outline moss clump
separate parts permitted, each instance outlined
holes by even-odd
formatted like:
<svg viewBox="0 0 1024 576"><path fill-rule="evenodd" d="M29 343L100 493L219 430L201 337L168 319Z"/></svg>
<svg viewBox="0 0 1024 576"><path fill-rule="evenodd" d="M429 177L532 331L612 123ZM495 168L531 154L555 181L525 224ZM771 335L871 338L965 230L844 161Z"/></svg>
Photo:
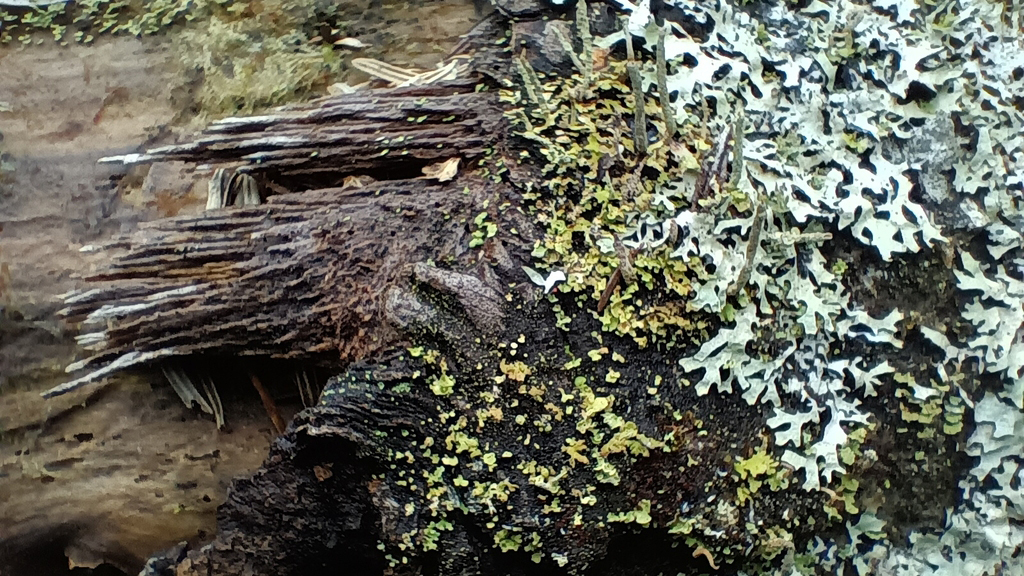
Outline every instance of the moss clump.
<svg viewBox="0 0 1024 576"><path fill-rule="evenodd" d="M343 60L330 45L313 42L318 23L331 22L336 16L337 6L316 0L269 0L258 5L250 3L234 3L230 7L212 12L209 17L193 23L173 39L180 63L186 72L202 80L201 87L194 96L200 115L215 116L253 112L317 93L321 95L331 80L342 72Z"/></svg>
<svg viewBox="0 0 1024 576"><path fill-rule="evenodd" d="M59 2L31 8L8 8L0 11L4 24L0 34L0 44L16 41L24 44L45 42L45 36L36 36L35 32L46 31L51 33L54 40L65 44L70 41L90 43L100 36L107 34L129 34L135 36L153 35L173 25L208 17L220 10L237 10L243 3L232 0L158 0L144 1L83 0L74 2Z"/></svg>
<svg viewBox="0 0 1024 576"><path fill-rule="evenodd" d="M79 2L60 3L29 9L0 11L4 26L0 30L0 43L42 44L49 38L40 32L49 32L54 40L66 45L70 42L89 44L104 35L152 36L178 28L172 36L177 56L187 81L199 81L190 115L200 122L228 114L249 113L321 92L342 69L342 59L330 44L317 41L322 29L337 26L342 7L325 0L267 0L259 3L230 0L201 0L107 1L88 0Z"/></svg>

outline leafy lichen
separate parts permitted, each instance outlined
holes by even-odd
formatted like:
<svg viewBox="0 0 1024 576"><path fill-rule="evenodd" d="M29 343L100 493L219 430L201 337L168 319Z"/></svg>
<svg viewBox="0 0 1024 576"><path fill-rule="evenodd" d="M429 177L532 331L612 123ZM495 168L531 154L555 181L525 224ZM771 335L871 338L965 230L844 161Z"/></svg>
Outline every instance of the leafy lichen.
<svg viewBox="0 0 1024 576"><path fill-rule="evenodd" d="M693 280L694 303L711 312L729 309L734 326L724 326L696 352L681 359L684 369L702 375L696 383L701 393L728 392L738 385L749 403L772 403L774 413L767 423L783 447L782 463L804 471L806 488L833 493L832 514L857 513L858 473L875 458L869 430L890 423L889 413L871 411L878 390L895 390L903 432L938 449L938 454L918 449L901 465L924 477L949 464L945 436L961 434L966 408L974 403L975 431L965 445L952 441L952 450L978 458L983 464L961 474L962 503L947 513L947 525L912 533L910 551L888 542L887 521L874 510L850 518L846 545L822 540L812 551L826 563L834 549L860 572L881 564L898 573L980 573L991 565L1020 567L1012 552L1023 535L1012 523L1020 518L1019 464L1007 458L1012 430L1024 419L1021 264L1021 176L1024 81L1020 43L1022 15L1019 4L963 0L933 6L910 2L810 3L800 8L761 5L748 12L724 2L696 5L677 3L677 8L715 31L706 37L677 36L666 45L667 59L690 58L667 81L679 93L678 118L683 123L695 113L713 106L710 122L727 126L740 111L755 129L743 136L744 174L737 186L748 198L765 198L768 214L745 301L725 299L744 262L734 251L753 222L681 210L674 221L690 229L675 257L713 259L717 273ZM903 312L898 305L869 313L853 296L855 284L875 272L826 263L822 232L840 233L878 253L874 270L923 250L947 251L964 304L947 319ZM916 331L941 350L940 362L914 377L874 358L905 348L907 331ZM627 35L644 37L650 46L659 34L647 2L620 2L631 14ZM1002 381L996 392L975 393L978 370ZM925 201L931 196L952 203L961 214L954 216ZM976 239L981 251L943 247L953 238L963 244ZM939 550L949 544L962 553L948 560ZM750 354L772 340L773 355ZM950 182L930 176L950 166ZM851 357L845 349L878 350Z"/></svg>

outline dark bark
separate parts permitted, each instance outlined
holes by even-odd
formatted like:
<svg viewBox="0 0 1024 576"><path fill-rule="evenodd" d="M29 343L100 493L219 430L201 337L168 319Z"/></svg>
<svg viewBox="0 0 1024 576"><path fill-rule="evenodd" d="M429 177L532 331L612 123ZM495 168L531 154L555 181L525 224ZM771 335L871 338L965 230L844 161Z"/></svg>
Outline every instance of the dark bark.
<svg viewBox="0 0 1024 576"><path fill-rule="evenodd" d="M451 427L438 419L445 412L473 414L456 400L434 395L428 385L436 369L400 350L350 367L345 374L330 381L318 405L299 414L273 448L260 473L235 483L218 516L220 532L213 543L185 554L175 549L175 572L152 570L150 574L235 574L241 567L254 574L314 574L345 569L352 574L557 574L565 570L548 558L537 565L528 552L499 550L487 522L500 516L500 526L519 526L542 536L545 552L564 552L572 570L589 574L619 574L706 569L704 561L663 531L602 522L608 514L630 506L631 494L653 499L660 490L669 493L668 501L691 502L702 492L699 487L713 483L731 444L754 435L760 421L730 399L699 398L689 389L678 400L693 407L692 415L674 428L685 448L670 454L655 454L632 465L616 458L622 478L618 485L599 484L589 472L563 479L562 491L596 494L599 504L584 508L584 524L573 526L574 506L567 504L562 512L540 512L551 499L549 490L531 484L527 475L501 460L493 471L462 454L459 472L472 486L507 480L519 488L493 509L469 496L470 488L459 491L466 508L447 513L453 528L442 533L435 550L423 550L421 536L414 537L412 547L404 547L403 535L421 533L435 517L401 479L419 478L423 465L395 459L394 453L432 443L439 454L455 454L458 449L444 446ZM495 388L489 376L498 360L491 351L500 343L527 334L520 349L531 357L555 358L570 338L552 326L543 311L517 312L498 337L477 342L480 332L452 295L425 285L410 285L404 298L414 302L419 326L430 325L430 342L450 360L449 369L468 397ZM564 439L574 433L571 421L555 422L551 434L537 434L535 446L522 446L523 427L514 423L509 401L519 396L530 421L543 417L542 402L557 401L556 385L571 389L559 362L552 366L534 365L536 381L552 380L544 400L535 403L509 390L492 404L509 412L505 419L473 432L480 443L499 453L506 449L515 453L514 461L531 460L554 467L565 458ZM664 416L643 400L644 390L617 387L618 402L642 412L633 414L642 432L652 434L665 427ZM723 422L715 436L704 439L690 419L715 413ZM634 383L658 361L648 355L626 370ZM790 493L793 508L807 513L813 499ZM689 456L718 464L678 471ZM674 509L652 510L655 519L668 518ZM408 564L389 565L389 558L407 557ZM759 510L757 516L782 513ZM154 564L167 564L167 558L156 558ZM742 542L742 530L732 536Z"/></svg>

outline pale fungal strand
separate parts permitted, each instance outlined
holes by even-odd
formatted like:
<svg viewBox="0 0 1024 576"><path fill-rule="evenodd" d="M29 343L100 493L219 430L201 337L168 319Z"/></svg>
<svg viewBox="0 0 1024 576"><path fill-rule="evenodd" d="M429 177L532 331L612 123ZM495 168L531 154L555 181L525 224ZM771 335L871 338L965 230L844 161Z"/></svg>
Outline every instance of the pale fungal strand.
<svg viewBox="0 0 1024 576"><path fill-rule="evenodd" d="M248 174L237 172L229 176L227 170L219 167L215 172L208 184L208 195L206 209L211 210L225 208L229 206L255 206L261 204L261 198L256 180Z"/></svg>
<svg viewBox="0 0 1024 576"><path fill-rule="evenodd" d="M524 87L530 100L540 108L544 114L545 119L550 119L552 111L549 104L544 94L544 90L535 71L530 64L527 58L524 50L515 58L515 62L517 69L524 82Z"/></svg>
<svg viewBox="0 0 1024 576"><path fill-rule="evenodd" d="M626 31L627 69L634 98L634 117L633 136L635 151L640 155L646 154L647 148L646 115L644 109L645 101L641 76L634 52L632 35L628 33L628 25L624 24Z"/></svg>
<svg viewBox="0 0 1024 576"><path fill-rule="evenodd" d="M718 566L716 564L713 556L709 550L702 546L698 546L693 553L693 557L697 558L702 556L706 558L710 567L714 570L718 570Z"/></svg>
<svg viewBox="0 0 1024 576"><path fill-rule="evenodd" d="M425 71L416 69L406 69L378 60L370 58L356 58L351 61L352 67L374 77L388 82L395 87L403 87L417 85L423 85L456 79L465 68L465 63L460 61L464 58L455 57L439 65L438 69Z"/></svg>
<svg viewBox="0 0 1024 576"><path fill-rule="evenodd" d="M665 51L665 41L667 30L663 25L658 32L658 40L656 50L656 74L658 94L666 129L665 128L664 140L669 141L674 137L677 130L675 115L670 99L670 95L667 85L667 65Z"/></svg>

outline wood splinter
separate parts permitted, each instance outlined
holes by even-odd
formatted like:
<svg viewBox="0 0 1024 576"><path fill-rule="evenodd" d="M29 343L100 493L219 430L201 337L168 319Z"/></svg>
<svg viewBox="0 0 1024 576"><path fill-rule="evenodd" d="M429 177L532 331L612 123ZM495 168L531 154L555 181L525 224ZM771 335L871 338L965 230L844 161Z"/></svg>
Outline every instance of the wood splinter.
<svg viewBox="0 0 1024 576"><path fill-rule="evenodd" d="M608 281L607 285L600 298L598 303L597 310L598 314L602 314L607 305L611 295L621 279L621 273L620 269L616 269Z"/></svg>
<svg viewBox="0 0 1024 576"><path fill-rule="evenodd" d="M285 424L275 403L267 391L258 378L251 371L249 374L252 384L257 391L260 397L264 407L274 426L278 434L284 433L285 429Z"/></svg>
<svg viewBox="0 0 1024 576"><path fill-rule="evenodd" d="M713 556L709 550L702 546L698 546L693 553L693 557L696 558L702 556L706 558L710 567L714 570L718 570L718 566L717 566Z"/></svg>
<svg viewBox="0 0 1024 576"><path fill-rule="evenodd" d="M619 261L619 265L608 280L608 283L599 300L597 310L599 314L603 312L609 301L610 297L621 280L625 279L627 285L632 284L636 281L636 277L632 262L638 252L637 250L627 250L618 236L613 236L615 248Z"/></svg>

